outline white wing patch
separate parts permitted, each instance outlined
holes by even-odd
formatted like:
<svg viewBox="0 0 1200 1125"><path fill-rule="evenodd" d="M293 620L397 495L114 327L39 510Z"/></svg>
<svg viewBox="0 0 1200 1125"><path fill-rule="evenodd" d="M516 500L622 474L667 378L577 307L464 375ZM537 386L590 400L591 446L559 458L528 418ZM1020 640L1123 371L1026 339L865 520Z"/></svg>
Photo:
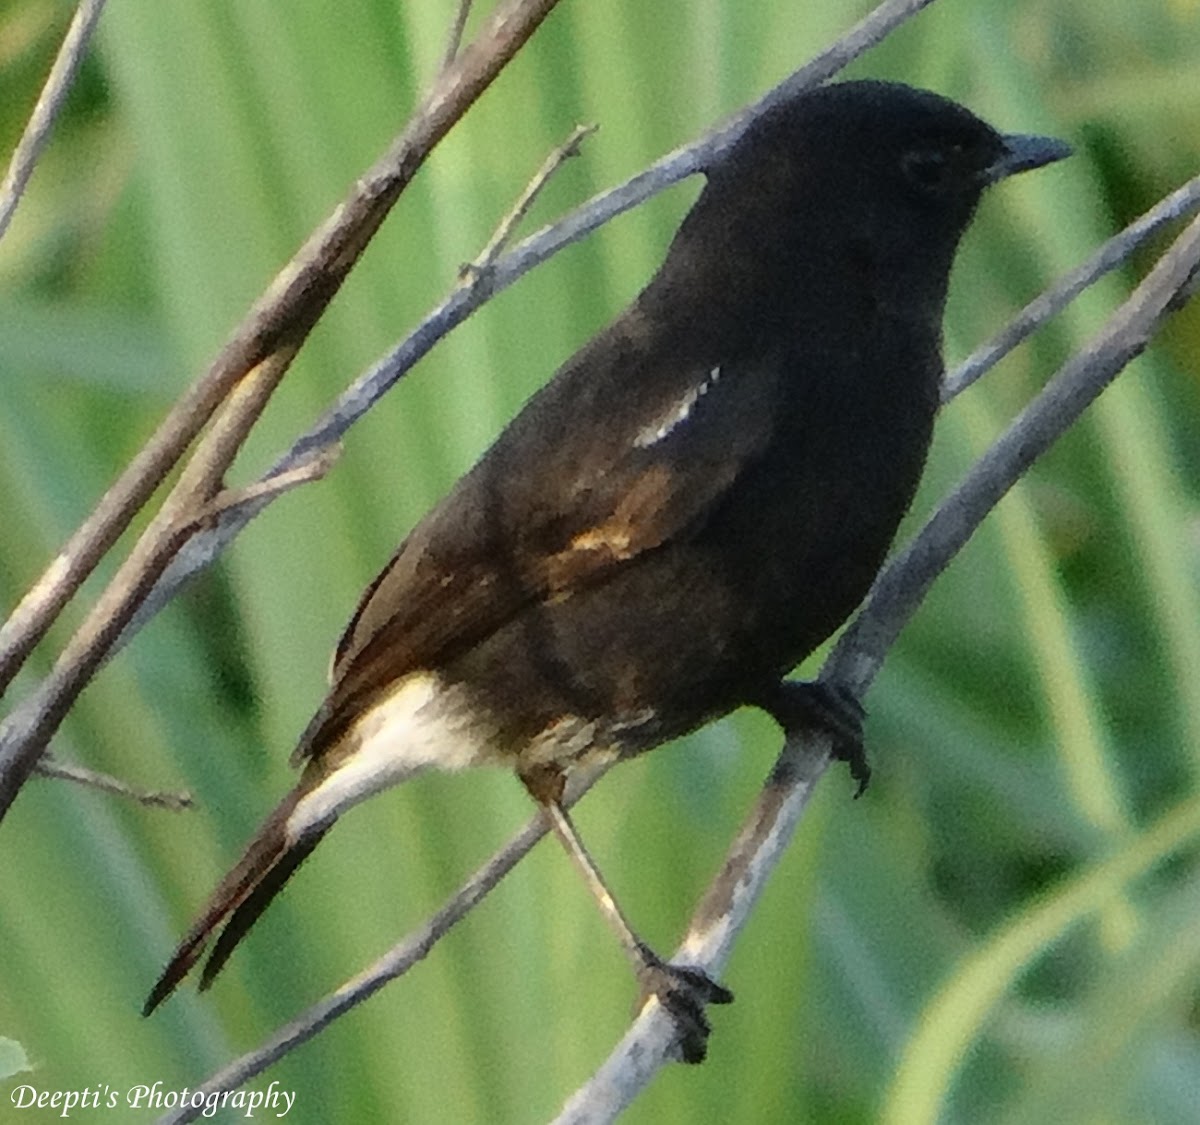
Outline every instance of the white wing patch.
<svg viewBox="0 0 1200 1125"><path fill-rule="evenodd" d="M706 379L686 393L670 410L665 417L657 419L637 432L633 442L636 448L647 448L666 438L688 418L696 404L721 378L721 368L714 365Z"/></svg>

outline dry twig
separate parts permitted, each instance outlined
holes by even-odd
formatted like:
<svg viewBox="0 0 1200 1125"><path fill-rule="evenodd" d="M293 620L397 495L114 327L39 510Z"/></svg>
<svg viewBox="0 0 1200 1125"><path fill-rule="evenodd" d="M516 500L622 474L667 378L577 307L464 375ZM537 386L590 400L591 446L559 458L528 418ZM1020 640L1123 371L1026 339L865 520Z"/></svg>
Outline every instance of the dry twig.
<svg viewBox="0 0 1200 1125"><path fill-rule="evenodd" d="M472 5L474 0L458 0L458 6L447 39L440 68L444 72L451 65L458 54Z"/></svg>
<svg viewBox="0 0 1200 1125"><path fill-rule="evenodd" d="M460 279L485 274L491 270L500 254L508 245L517 227L529 212L544 188L563 163L579 154L582 142L597 131L598 125L577 125L568 138L549 155L516 202L497 227L492 237L476 260L460 268Z"/></svg>
<svg viewBox="0 0 1200 1125"><path fill-rule="evenodd" d="M35 766L34 772L40 776L53 779L65 780L111 794L131 799L142 805L178 811L194 807L193 797L186 791L173 791L147 790L132 786L112 776L63 761L47 751L42 754Z"/></svg>
<svg viewBox="0 0 1200 1125"><path fill-rule="evenodd" d="M0 185L0 240L6 232L39 158L49 138L50 131L65 102L95 27L103 10L106 0L81 0L24 132L14 151L4 178Z"/></svg>
<svg viewBox="0 0 1200 1125"><path fill-rule="evenodd" d="M391 148L286 266L251 310L206 374L178 402L158 430L0 631L0 691L4 688L60 610L218 408L210 430L167 499L41 685L0 723L0 817L6 812L50 737L163 571L187 539L197 515L221 489L222 476L311 329L401 193L437 143L512 58L558 0L503 0L487 18L478 36L439 77Z"/></svg>
<svg viewBox="0 0 1200 1125"><path fill-rule="evenodd" d="M1200 176L1196 176L1167 196L1119 233L1103 244L1093 256L1033 300L994 337L974 350L945 380L942 395L943 405L959 394L1068 305L1082 292L1108 273L1127 262L1137 248L1161 229L1200 206Z"/></svg>
<svg viewBox="0 0 1200 1125"><path fill-rule="evenodd" d="M447 932L479 903L517 865L549 829L540 816L532 819L486 862L459 889L425 924L417 928L369 967L278 1030L262 1046L235 1059L193 1089L205 1095L238 1088L298 1046L312 1039L325 1027L421 961ZM573 777L565 804L570 809L606 771L602 769L586 777ZM181 1125L200 1116L203 1107L185 1107L161 1117L155 1125Z"/></svg>

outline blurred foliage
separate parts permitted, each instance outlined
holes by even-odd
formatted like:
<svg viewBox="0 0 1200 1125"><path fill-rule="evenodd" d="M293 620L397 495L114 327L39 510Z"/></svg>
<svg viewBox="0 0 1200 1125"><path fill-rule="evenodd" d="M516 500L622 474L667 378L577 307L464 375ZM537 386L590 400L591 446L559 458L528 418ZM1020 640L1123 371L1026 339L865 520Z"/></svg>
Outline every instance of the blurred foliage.
<svg viewBox="0 0 1200 1125"><path fill-rule="evenodd" d="M1200 311L1193 306L1005 502L936 589L895 650L870 701L875 784L856 804L841 773L830 775L725 974L739 1002L719 1011L708 1064L667 1070L626 1118L632 1122L1194 1122L1199 1099L1200 638L1196 627ZM519 786L502 774L422 779L348 816L203 997L188 989L145 1023L138 1007L178 934L289 780L286 753L321 695L326 656L357 595L398 539L540 383L647 279L696 187L690 184L648 204L531 274L446 341L351 436L329 479L284 498L96 680L57 739L61 754L146 786L191 788L200 811L176 816L58 782L33 781L7 821L0 877L0 1032L26 1054L40 1089L193 1084L374 958L439 901L530 812ZM12 606L268 280L396 131L441 56L452 1L114 3L0 256L0 603ZM565 1L513 66L433 156L319 327L238 468L251 474L443 294L549 150L581 119L603 127L553 183L531 221L546 221L744 105L830 41L865 3ZM1004 128L1062 135L1079 149L1068 164L1002 186L985 203L956 270L946 348L954 359L1127 220L1200 168L1200 5L1193 0L941 0L851 69L945 91ZM538 1122L596 1067L627 1022L632 991L625 964L561 854L543 847L417 969L263 1076L297 1093L293 1122ZM580 809L581 827L648 940L669 949L777 750L778 732L759 715L740 715L618 771ZM945 413L915 522L1131 286L1136 267L1104 284ZM10 152L71 14L64 0L8 0L0 9L0 152ZM78 613L72 609L29 666L42 673Z"/></svg>

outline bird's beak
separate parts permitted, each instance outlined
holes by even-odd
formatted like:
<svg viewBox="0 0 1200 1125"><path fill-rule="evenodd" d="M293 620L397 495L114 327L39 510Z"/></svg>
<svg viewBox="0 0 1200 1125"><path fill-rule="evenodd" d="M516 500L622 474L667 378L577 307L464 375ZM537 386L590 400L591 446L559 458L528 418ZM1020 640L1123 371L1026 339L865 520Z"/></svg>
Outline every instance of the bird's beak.
<svg viewBox="0 0 1200 1125"><path fill-rule="evenodd" d="M990 184L1015 174L1044 166L1070 156L1073 150L1068 144L1055 138L1045 136L1024 134L1010 134L1002 137L1003 149L998 157L983 173L984 182Z"/></svg>

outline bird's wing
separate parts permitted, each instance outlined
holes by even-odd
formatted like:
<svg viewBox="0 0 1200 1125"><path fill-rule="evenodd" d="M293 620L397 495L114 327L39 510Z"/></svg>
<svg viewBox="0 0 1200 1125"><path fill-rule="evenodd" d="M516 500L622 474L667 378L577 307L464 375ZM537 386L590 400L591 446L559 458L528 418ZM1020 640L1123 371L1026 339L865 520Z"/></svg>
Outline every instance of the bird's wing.
<svg viewBox="0 0 1200 1125"><path fill-rule="evenodd" d="M570 596L573 590L599 582L651 550L692 533L727 495L736 478L767 448L778 416L779 362L700 363L642 356L620 321L577 354L527 406L451 493L419 523L364 594L334 654L331 692L299 742L293 761L320 755L377 696L379 686L418 668L436 667L477 644L531 603Z"/></svg>

